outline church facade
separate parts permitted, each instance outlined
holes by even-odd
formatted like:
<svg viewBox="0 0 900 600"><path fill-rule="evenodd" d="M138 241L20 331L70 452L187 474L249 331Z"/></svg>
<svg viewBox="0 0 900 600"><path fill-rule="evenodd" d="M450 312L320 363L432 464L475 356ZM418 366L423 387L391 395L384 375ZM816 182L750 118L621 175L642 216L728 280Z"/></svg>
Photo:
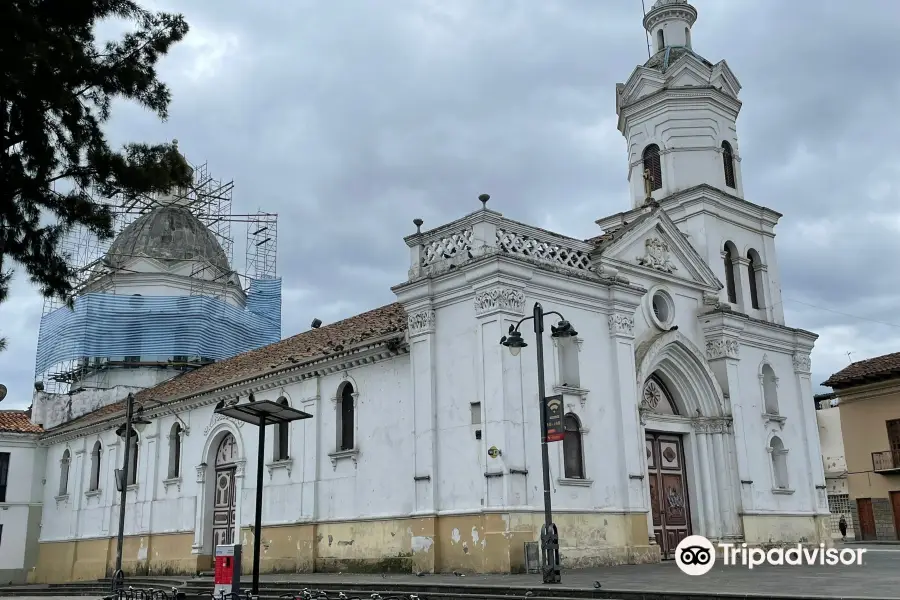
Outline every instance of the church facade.
<svg viewBox="0 0 900 600"><path fill-rule="evenodd" d="M687 535L754 544L830 542L827 504L810 377L810 354L817 335L785 325L773 228L782 215L744 198L737 130L739 82L724 61L713 64L693 52L689 35L698 13L685 0L659 0L643 19L657 53L616 88L619 128L627 142L632 209L597 221L602 233L589 241L570 238L505 218L482 196L483 206L459 220L406 237L411 266L405 280L393 288L397 302L180 375L135 394L150 422L133 443L125 520L125 573L192 573L209 568L216 544L241 542L251 552L256 477L264 479L262 567L265 571L368 570L518 572L525 566L525 544L538 540L543 517L539 397L561 396L564 439L550 444L551 493L564 567L650 562L671 558L678 541ZM118 513L115 474L125 450L115 431L124 418L121 397L81 416L43 417L47 480L35 582L103 577L115 562ZM314 418L268 429L265 470L255 472L257 429L213 414L216 403L252 396L304 410ZM572 323L576 337L544 339L546 389L538 391L535 339L530 321L519 328L528 346L515 355L499 343L538 303Z"/></svg>

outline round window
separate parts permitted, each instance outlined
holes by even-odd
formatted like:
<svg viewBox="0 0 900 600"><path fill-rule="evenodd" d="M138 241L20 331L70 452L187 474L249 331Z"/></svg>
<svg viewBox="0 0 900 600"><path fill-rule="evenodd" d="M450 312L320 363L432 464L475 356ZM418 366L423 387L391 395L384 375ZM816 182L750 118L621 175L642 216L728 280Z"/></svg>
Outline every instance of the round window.
<svg viewBox="0 0 900 600"><path fill-rule="evenodd" d="M653 296L651 303L654 319L659 327L664 328L668 328L673 320L674 316L674 309L673 304L668 294L658 290Z"/></svg>

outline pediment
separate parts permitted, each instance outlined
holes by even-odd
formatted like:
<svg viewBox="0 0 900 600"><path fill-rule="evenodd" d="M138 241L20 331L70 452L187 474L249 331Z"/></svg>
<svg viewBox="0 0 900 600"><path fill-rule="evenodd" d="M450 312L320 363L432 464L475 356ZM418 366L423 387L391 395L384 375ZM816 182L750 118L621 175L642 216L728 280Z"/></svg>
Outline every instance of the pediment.
<svg viewBox="0 0 900 600"><path fill-rule="evenodd" d="M665 78L659 71L643 67L637 67L628 80L620 89L621 90L618 94L619 107L626 106L640 99L658 91L665 87Z"/></svg>
<svg viewBox="0 0 900 600"><path fill-rule="evenodd" d="M719 291L723 285L709 266L691 244L685 236L662 209L656 208L653 212L627 226L628 230L607 246L599 251L599 256L592 257L601 264L605 263L621 271L651 272L655 275L687 281L712 291Z"/></svg>
<svg viewBox="0 0 900 600"><path fill-rule="evenodd" d="M737 99L741 88L740 83L725 61L723 59L713 67L710 77L710 85L717 88L724 93L732 97Z"/></svg>
<svg viewBox="0 0 900 600"><path fill-rule="evenodd" d="M692 54L684 54L675 61L666 71L666 79L669 87L692 86L707 86L711 73L711 69L709 65Z"/></svg>

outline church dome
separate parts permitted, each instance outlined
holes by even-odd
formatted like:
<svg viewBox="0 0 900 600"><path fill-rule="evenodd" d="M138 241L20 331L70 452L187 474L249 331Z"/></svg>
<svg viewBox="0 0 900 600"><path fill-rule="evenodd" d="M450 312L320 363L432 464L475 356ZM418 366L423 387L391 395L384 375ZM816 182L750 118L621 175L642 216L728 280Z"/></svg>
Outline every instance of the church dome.
<svg viewBox="0 0 900 600"><path fill-rule="evenodd" d="M106 264L114 268L121 268L133 257L144 257L167 261L182 261L204 259L224 271L230 271L229 261L224 251L212 232L188 209L182 206L170 205L157 208L143 215L125 228L115 239L107 252L105 259Z"/></svg>

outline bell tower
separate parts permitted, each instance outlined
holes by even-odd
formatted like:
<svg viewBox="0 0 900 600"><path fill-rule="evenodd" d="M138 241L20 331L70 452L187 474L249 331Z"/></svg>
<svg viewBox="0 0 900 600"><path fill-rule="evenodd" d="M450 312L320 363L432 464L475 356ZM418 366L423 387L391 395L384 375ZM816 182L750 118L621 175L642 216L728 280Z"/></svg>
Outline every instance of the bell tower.
<svg viewBox="0 0 900 600"><path fill-rule="evenodd" d="M741 106L739 98L740 84L724 60L714 64L694 52L690 34L698 15L697 10L686 0L657 0L643 18L643 25L650 37L654 53L643 65L636 67L626 83L616 85L618 129L627 140L630 184L633 207L643 206L649 196L658 201L672 194L703 184L715 187L728 194L742 198L743 192L736 128L736 123Z"/></svg>
<svg viewBox="0 0 900 600"><path fill-rule="evenodd" d="M717 300L756 319L783 324L784 320L773 230L781 214L745 200L736 123L741 109L740 84L724 59L713 64L695 51L691 36L699 11L686 0L656 0L643 19L643 26L651 40L652 54L645 63L636 67L625 83L616 84L617 127L626 139L631 210L596 221L607 232L634 220L652 201L659 204L716 274L723 286Z"/></svg>

